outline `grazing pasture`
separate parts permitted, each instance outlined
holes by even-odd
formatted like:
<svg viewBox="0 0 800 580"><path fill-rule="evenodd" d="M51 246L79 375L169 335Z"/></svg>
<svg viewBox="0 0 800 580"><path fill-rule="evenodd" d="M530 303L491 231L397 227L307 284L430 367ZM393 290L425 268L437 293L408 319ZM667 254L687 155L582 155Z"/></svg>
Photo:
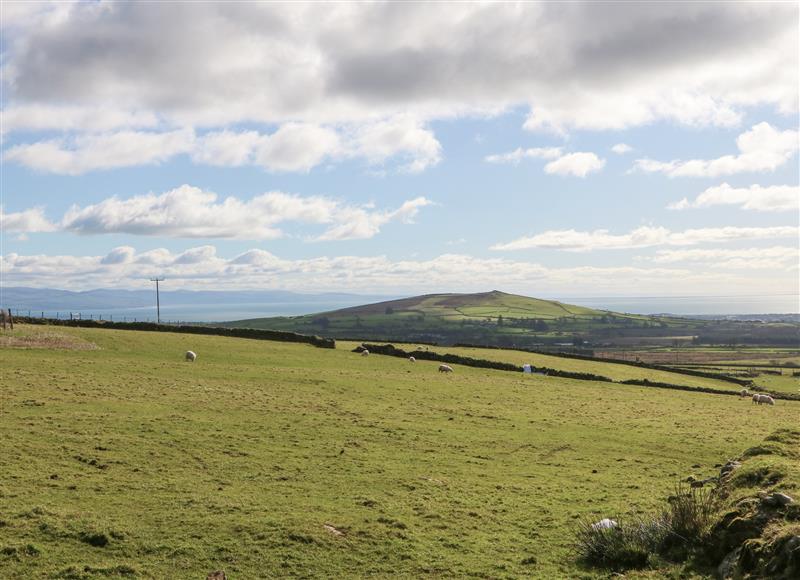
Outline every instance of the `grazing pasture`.
<svg viewBox="0 0 800 580"><path fill-rule="evenodd" d="M572 372L588 373L605 376L615 381L622 381L632 379L646 379L652 382L659 382L693 386L707 387L722 390L739 392L741 385L712 378L699 377L667 371L644 368L629 365L586 360L513 350L440 346L432 346L399 343L395 345L406 350L425 349L442 354L452 354L468 357L522 365L530 363L535 367L543 367ZM345 341L336 341L341 348L355 348L361 342Z"/></svg>
<svg viewBox="0 0 800 580"><path fill-rule="evenodd" d="M66 342L94 345L92 349L20 347L9 340L0 345L0 567L9 578L201 577L223 568L231 579L266 577L409 577L558 578L605 577L608 573L581 567L571 552L572 530L580 519L637 515L661 507L679 478L713 475L719 465L779 428L797 427L799 403L780 401L772 408L738 398L457 367L454 373L437 373L438 363L350 353L346 344L332 351L307 345L208 336L96 329L57 328ZM55 332L52 328L19 326L10 337ZM671 571L667 568L638 574L658 578ZM198 353L194 365L183 360L187 349Z"/></svg>

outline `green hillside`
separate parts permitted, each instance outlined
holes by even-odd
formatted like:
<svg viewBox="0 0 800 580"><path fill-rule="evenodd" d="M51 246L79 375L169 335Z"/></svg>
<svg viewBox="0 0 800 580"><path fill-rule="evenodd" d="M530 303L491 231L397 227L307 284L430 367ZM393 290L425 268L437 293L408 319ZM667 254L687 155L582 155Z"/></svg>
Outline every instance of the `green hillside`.
<svg viewBox="0 0 800 580"><path fill-rule="evenodd" d="M431 294L303 316L253 319L228 322L224 326L277 329L342 338L382 340L429 341L441 343L470 343L486 345L533 346L557 343L577 343L591 339L649 336L658 337L691 334L703 322L678 319L617 313L496 291L470 294Z"/></svg>
<svg viewBox="0 0 800 580"><path fill-rule="evenodd" d="M348 343L327 350L303 344L198 335L20 324L0 335L0 367L7 378L0 393L0 564L4 578L55 578L89 580L116 578L201 578L223 568L230 580L257 578L609 578L610 570L591 568L576 559L573 534L579 522L609 517L627 521L663 508L678 479L714 476L719 464L755 445L758 453L744 462L738 482L757 488L732 488L736 506L759 491L797 493L796 441L785 458L777 441L762 442L771 433L796 428L800 402L780 401L774 406L759 406L735 397L456 366L453 374L439 374L437 362L353 354ZM643 571L626 571L626 578L699 578L711 575L654 558ZM770 541L779 542L797 526L788 516L769 528ZM594 372L612 376L614 364L593 362ZM183 362L187 348L199 354L196 363ZM496 351L503 360L519 353Z"/></svg>

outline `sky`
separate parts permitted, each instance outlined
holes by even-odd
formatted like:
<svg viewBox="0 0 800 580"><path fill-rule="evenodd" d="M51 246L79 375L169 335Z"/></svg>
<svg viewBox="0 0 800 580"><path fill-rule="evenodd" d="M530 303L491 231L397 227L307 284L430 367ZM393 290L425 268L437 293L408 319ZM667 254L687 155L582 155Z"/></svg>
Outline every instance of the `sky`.
<svg viewBox="0 0 800 580"><path fill-rule="evenodd" d="M799 311L800 166L798 161L799 5L795 3L562 2L534 3L231 3L3 2L0 6L2 189L0 268L3 285L72 289L149 287L151 276L166 277L168 289L274 289L392 294L502 290L543 297L610 296L759 296L768 305Z"/></svg>

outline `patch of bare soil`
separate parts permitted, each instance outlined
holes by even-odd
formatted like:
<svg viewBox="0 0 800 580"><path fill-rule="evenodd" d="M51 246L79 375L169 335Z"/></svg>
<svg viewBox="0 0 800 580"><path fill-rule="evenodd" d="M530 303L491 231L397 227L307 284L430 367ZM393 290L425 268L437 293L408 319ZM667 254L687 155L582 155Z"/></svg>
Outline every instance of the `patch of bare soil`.
<svg viewBox="0 0 800 580"><path fill-rule="evenodd" d="M96 344L81 338L61 333L52 330L24 328L17 324L14 330L0 330L0 348L33 349L76 350L93 350L98 348Z"/></svg>

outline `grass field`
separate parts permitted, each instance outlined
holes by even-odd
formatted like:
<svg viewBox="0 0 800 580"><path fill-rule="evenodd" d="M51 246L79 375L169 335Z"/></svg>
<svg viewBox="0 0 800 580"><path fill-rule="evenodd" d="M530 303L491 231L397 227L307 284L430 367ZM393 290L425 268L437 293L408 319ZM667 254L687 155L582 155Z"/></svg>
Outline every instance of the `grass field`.
<svg viewBox="0 0 800 580"><path fill-rule="evenodd" d="M577 578L607 577L608 573L580 567L571 553L571 532L578 518L634 514L660 507L680 477L713 474L716 466L779 428L797 426L800 404L782 401L774 407L755 406L737 398L456 367L453 375L439 375L436 363L352 354L348 349L324 350L305 345L205 336L92 329L17 328L28 344L0 343L0 366L3 374L0 407L0 568L8 578L201 578L214 569L225 569L231 579L278 577L386 577ZM657 578L678 572L667 568L637 574ZM190 348L199 354L196 364L184 363L182 353ZM50 333L47 341L36 342L36 332Z"/></svg>
<svg viewBox="0 0 800 580"><path fill-rule="evenodd" d="M529 352L497 349L432 346L408 344L396 345L405 350L424 349L443 354L447 353L469 357L510 363L520 365L527 364L572 372L588 373L605 376L615 381L622 381L632 379L646 379L650 381L692 386L699 386L731 391L740 391L741 387L733 383L711 378L693 376L666 371L635 367L630 365L583 360ZM338 346L351 349L362 343L353 341L337 341Z"/></svg>

